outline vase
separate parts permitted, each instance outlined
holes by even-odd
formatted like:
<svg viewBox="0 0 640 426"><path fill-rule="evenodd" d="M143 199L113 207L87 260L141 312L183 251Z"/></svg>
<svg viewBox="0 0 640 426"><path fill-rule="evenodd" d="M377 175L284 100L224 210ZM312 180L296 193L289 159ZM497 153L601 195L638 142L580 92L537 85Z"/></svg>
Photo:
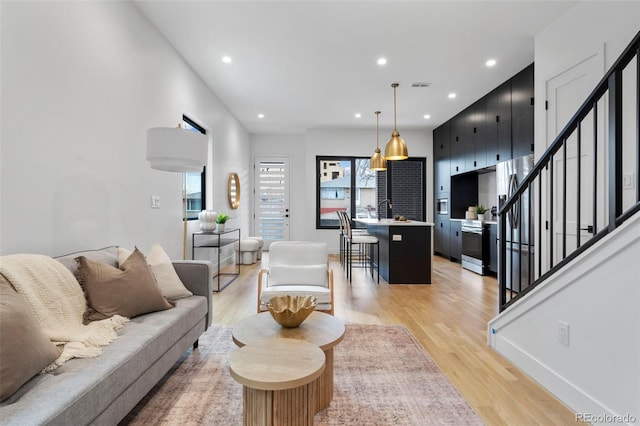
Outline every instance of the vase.
<svg viewBox="0 0 640 426"><path fill-rule="evenodd" d="M216 232L220 233L224 232L225 226L225 224L223 223L216 223L216 227L215 228Z"/></svg>
<svg viewBox="0 0 640 426"><path fill-rule="evenodd" d="M217 228L216 227L216 223L217 213L212 210L203 210L197 215L200 223L200 230L209 232Z"/></svg>

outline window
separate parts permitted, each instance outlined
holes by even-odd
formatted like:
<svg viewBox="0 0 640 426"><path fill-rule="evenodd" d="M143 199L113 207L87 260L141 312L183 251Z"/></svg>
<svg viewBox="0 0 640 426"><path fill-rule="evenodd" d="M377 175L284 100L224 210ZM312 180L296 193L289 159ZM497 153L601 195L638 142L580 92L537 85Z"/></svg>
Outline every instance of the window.
<svg viewBox="0 0 640 426"><path fill-rule="evenodd" d="M187 220L197 220L199 212L206 208L206 189L205 185L206 165L202 173L185 173L187 198L186 202L187 206ZM201 133L206 135L206 130L202 127L186 116L183 115L183 120L182 127L188 130Z"/></svg>
<svg viewBox="0 0 640 426"><path fill-rule="evenodd" d="M317 211L316 228L321 229L335 229L339 227L338 217L336 212L340 210L346 211L351 217L366 218L376 218L377 173L368 169L369 163L369 158L351 157L316 157L317 179Z"/></svg>
<svg viewBox="0 0 640 426"><path fill-rule="evenodd" d="M346 211L351 218L363 218L391 217L396 214L404 215L411 220L426 221L425 205L426 183L426 158L412 157L406 160L388 162L388 171L374 172L369 169L369 157L340 157L318 156L316 160L317 180L316 229L338 229L339 223L336 211ZM378 202L388 198L392 200L393 209L388 209L387 204L383 205L382 211L378 212Z"/></svg>

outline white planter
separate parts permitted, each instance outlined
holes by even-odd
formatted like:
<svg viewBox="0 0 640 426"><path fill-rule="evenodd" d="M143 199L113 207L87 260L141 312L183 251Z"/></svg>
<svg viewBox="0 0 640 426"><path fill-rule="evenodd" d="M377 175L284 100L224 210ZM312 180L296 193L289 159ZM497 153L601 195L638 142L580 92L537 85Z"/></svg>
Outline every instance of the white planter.
<svg viewBox="0 0 640 426"><path fill-rule="evenodd" d="M220 232L218 233L224 232L225 226L225 224L223 223L216 223L216 227L215 228L216 232Z"/></svg>
<svg viewBox="0 0 640 426"><path fill-rule="evenodd" d="M212 231L216 229L216 223L217 213L212 210L203 210L198 214L198 218L200 223L200 229L203 231Z"/></svg>
<svg viewBox="0 0 640 426"><path fill-rule="evenodd" d="M485 219L485 214L477 214L477 220L482 221L486 220Z"/></svg>

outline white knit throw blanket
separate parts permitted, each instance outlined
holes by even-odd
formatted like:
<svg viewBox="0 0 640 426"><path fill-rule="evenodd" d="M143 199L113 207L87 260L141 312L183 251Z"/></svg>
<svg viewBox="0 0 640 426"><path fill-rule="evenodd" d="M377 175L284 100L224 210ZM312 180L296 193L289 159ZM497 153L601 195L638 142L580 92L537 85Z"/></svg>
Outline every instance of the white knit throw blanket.
<svg viewBox="0 0 640 426"><path fill-rule="evenodd" d="M44 334L55 344L64 346L62 353L52 364L45 368L45 372L53 370L72 358L97 357L101 352L101 346L107 345L117 337L116 331L130 319L117 315L105 320L92 322L87 325L83 325L83 314L87 308L86 300L79 284L71 272L59 262L48 256L32 254L18 254L0 257L0 274L25 298Z"/></svg>

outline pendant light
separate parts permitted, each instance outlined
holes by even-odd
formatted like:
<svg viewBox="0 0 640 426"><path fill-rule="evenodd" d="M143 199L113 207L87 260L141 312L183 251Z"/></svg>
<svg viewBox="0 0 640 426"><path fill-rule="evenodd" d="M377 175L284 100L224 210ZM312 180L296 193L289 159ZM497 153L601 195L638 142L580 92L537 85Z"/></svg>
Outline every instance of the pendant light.
<svg viewBox="0 0 640 426"><path fill-rule="evenodd" d="M371 156L369 169L373 171L386 171L387 167L385 158L382 156L381 151L378 144L379 140L379 119L380 111L376 111L376 148L374 154Z"/></svg>
<svg viewBox="0 0 640 426"><path fill-rule="evenodd" d="M398 83L394 83L390 86L392 86L394 90L394 130L390 139L387 144L385 148L385 154L384 156L386 160L403 160L408 158L408 151L405 143L397 130L396 119L396 90L399 85Z"/></svg>

